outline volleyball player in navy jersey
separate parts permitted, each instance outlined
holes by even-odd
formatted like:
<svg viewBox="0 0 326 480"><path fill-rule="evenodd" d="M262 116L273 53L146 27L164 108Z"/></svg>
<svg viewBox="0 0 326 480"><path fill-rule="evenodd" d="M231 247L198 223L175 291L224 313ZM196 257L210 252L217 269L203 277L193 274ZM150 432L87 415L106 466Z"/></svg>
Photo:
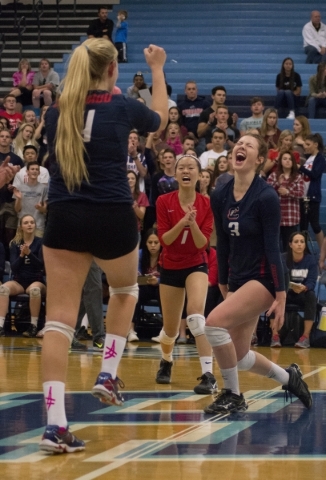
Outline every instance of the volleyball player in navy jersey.
<svg viewBox="0 0 326 480"><path fill-rule="evenodd" d="M198 379L200 383L193 390L198 394L209 394L215 392L217 388L215 378L212 372L212 350L205 336L204 328L205 324L204 311L208 285L206 248L212 231L213 217L208 198L196 192L196 184L199 180L201 168L199 160L194 156L186 154L182 156L177 160L175 168L175 177L179 186L178 190L159 197L156 204L158 236L163 247L160 258L160 294L163 318L163 327L159 335L162 352L162 357L156 378L156 382L160 384L167 384L171 382L171 371L173 363L172 353L175 341L178 336L185 298L187 294L187 324L195 339L200 359L202 374Z"/></svg>
<svg viewBox="0 0 326 480"><path fill-rule="evenodd" d="M224 382L224 387L213 403L204 409L205 413L213 414L245 410L249 407L239 389L238 370L245 370L271 378L283 385L282 388L296 395L308 409L312 407L312 398L307 386L303 380L299 367L295 364L286 369L281 368L257 352L250 350L251 339L260 313L267 310L267 316L274 312L276 324L279 330L283 324L286 295L284 285L284 278L279 248L280 207L277 194L257 173L265 161L267 154L267 145L259 135L249 134L242 137L234 147L232 161L235 174L234 179L221 188L214 191L211 198L211 204L215 219L218 241L219 286L225 300L213 310L207 318L205 331L219 365Z"/></svg>
<svg viewBox="0 0 326 480"><path fill-rule="evenodd" d="M69 432L65 411L64 396L69 346L73 338L82 290L89 269L93 259L105 273L110 287L110 299L106 319L107 334L105 339L101 371L92 390L93 394L106 404L122 405L123 399L117 387L124 386L117 376L117 370L124 348L138 296L137 274L138 258L138 242L137 221L133 208L133 201L126 174L126 163L129 132L133 128L149 132L154 132L165 127L168 114L166 89L163 71L166 55L162 48L152 45L144 50L145 58L152 71L153 82L152 111L136 100L111 94L118 75L117 52L112 43L105 39L89 39L75 49L70 60L62 93L56 105L50 107L46 115L46 128L53 172L50 183L48 201L48 220L44 237L44 257L48 282L47 313L42 352L43 388L48 419L48 424L40 444L42 450L59 453L83 450L86 445Z"/></svg>

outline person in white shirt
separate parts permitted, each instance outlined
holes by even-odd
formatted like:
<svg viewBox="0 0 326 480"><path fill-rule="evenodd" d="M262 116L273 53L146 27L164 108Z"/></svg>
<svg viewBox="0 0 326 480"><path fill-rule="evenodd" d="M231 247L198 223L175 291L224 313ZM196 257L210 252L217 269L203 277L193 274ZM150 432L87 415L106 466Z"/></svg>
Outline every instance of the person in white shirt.
<svg viewBox="0 0 326 480"><path fill-rule="evenodd" d="M26 165L28 164L37 160L37 148L32 145L26 145L23 149L23 157L25 164L25 166L15 175L14 179L13 186L19 190L21 184L27 183L28 181L27 169ZM38 183L48 184L50 176L48 170L44 167L40 165L40 172L38 178Z"/></svg>
<svg viewBox="0 0 326 480"><path fill-rule="evenodd" d="M311 11L311 21L304 25L302 32L304 50L307 56L306 61L307 64L318 64L322 62L326 62L326 25L321 22L321 15L319 11Z"/></svg>
<svg viewBox="0 0 326 480"><path fill-rule="evenodd" d="M199 157L199 159L202 169L208 169L213 171L217 159L222 155L226 156L228 151L224 149L224 145L226 141L226 132L220 128L216 128L213 132L212 138L211 143L212 141L212 149L205 152Z"/></svg>

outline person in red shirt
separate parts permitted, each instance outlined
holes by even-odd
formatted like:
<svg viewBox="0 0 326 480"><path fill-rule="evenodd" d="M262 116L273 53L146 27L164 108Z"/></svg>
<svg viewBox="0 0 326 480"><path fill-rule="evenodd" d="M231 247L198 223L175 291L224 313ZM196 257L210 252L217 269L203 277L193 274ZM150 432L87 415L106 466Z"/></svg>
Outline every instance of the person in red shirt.
<svg viewBox="0 0 326 480"><path fill-rule="evenodd" d="M15 96L11 94L8 94L4 99L3 104L4 110L0 112L0 115L8 119L10 123L10 132L12 136L17 128L19 127L22 122L23 117L22 114L16 112L16 106L17 102Z"/></svg>
<svg viewBox="0 0 326 480"><path fill-rule="evenodd" d="M169 384L171 380L171 371L173 363L172 353L174 344L178 336L184 302L187 294L187 321L188 327L195 338L202 370L201 383L194 388L196 394L210 394L217 390L216 380L212 372L212 351L204 333L205 322L204 311L208 285L206 248L212 231L213 219L208 198L196 192L196 185L199 179L201 168L199 160L194 156L187 154L182 156L177 160L175 170L175 177L179 185L179 190L160 196L156 201L158 235L163 248L159 262L161 267L160 294L163 317L163 327L160 333L160 340L162 352L162 357L156 378L156 382L160 384Z"/></svg>

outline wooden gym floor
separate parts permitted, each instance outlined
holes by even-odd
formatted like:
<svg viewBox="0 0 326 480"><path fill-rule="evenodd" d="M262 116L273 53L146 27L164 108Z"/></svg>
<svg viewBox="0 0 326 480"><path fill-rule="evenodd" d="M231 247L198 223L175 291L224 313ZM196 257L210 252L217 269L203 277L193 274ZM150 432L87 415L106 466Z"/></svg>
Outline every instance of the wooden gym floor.
<svg viewBox="0 0 326 480"><path fill-rule="evenodd" d="M13 337L0 338L0 480L25 479L102 480L106 479L133 480L196 480L201 479L252 480L294 480L325 479L326 464L326 366L325 349L300 350L292 348L272 349L259 346L258 351L285 367L294 362L298 363L313 394L314 404L310 412L295 398L286 402L280 386L271 380L240 371L240 386L250 405L248 412L235 416L208 416L203 413L203 407L212 401L212 397L195 395L193 389L200 374L199 362L194 345L176 346L171 385L157 385L154 380L160 357L160 347L156 344L143 342L128 344L118 372L126 386L124 392L125 402L123 407L107 407L88 394L101 366L101 354L92 350L92 343L88 342L88 352L70 352L66 407L71 430L87 442L86 451L74 454L50 455L38 452L38 444L46 422L40 375L40 351L42 340ZM221 377L215 364L216 377L221 386Z"/></svg>

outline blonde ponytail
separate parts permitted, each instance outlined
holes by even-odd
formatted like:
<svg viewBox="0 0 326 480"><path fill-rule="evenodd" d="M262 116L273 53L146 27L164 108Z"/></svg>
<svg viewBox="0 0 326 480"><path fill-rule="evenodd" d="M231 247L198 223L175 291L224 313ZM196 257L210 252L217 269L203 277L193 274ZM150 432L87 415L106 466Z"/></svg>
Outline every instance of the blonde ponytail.
<svg viewBox="0 0 326 480"><path fill-rule="evenodd" d="M106 67L117 58L117 52L112 43L105 39L89 39L75 49L71 56L66 76L63 82L63 90L58 100L59 116L57 128L55 150L57 160L60 166L62 176L67 187L70 192L76 187L80 187L83 180L89 181L88 173L84 158L85 148L83 140L84 119L85 103L87 94L91 87L95 88L102 78Z"/></svg>

